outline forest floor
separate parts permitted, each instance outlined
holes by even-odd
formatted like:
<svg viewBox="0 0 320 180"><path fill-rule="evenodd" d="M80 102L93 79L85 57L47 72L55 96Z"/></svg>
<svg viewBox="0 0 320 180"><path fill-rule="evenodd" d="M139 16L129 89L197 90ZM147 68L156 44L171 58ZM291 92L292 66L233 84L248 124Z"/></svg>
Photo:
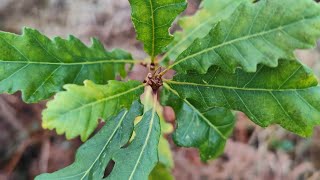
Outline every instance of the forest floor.
<svg viewBox="0 0 320 180"><path fill-rule="evenodd" d="M255 125L241 113L237 113L237 121L235 130L226 147L224 155L217 159L204 163L200 161L197 149L179 148L169 139L175 164L173 172L177 180L246 179L250 180L315 179L320 179L320 128L316 128L313 137L307 138L301 138L275 125L264 129ZM78 0L74 1L56 0L0 0L0 30L8 31L20 34L22 27L26 26L36 28L50 37L61 36L66 38L68 34L72 34L84 41L86 44L90 44L90 37L97 37L105 44L106 48L111 49L116 47L128 50L138 59L146 57L146 55L142 50L142 45L135 38L135 33L130 18L130 8L127 0ZM20 93L12 95L0 95L0 180L10 179L15 180L33 179L36 175L45 172L52 172L68 165L73 162L76 149L82 144L78 138L67 142L64 136L59 136L53 131L49 131L41 129L41 112L45 107L46 102L30 105L21 102ZM297 52L298 56L302 58L304 62L313 68L318 76L320 73L320 48L314 50ZM147 72L138 66L129 74L136 79L144 79ZM185 14L192 14L198 9L199 0L189 0L189 7ZM166 107L165 115L170 122L174 122L174 114Z"/></svg>

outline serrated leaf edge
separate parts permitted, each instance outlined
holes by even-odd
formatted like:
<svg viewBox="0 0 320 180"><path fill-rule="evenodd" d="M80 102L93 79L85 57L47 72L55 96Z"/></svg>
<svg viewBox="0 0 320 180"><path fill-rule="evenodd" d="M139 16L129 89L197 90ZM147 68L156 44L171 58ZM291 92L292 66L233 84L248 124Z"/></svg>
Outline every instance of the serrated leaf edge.
<svg viewBox="0 0 320 180"><path fill-rule="evenodd" d="M71 110L65 113L68 113L82 109L88 106L91 106L98 103L119 97L136 90L141 88L145 86L146 85L142 84L138 86L121 93L101 99L100 100L89 103L77 108ZM50 126L45 123L48 120L45 120L44 115L44 114L47 110L46 108L42 113L42 127L45 129L54 130L55 128L57 132L60 136L61 135L67 132L65 131L57 131L57 128L53 127ZM89 85L87 84L93 83L89 80L85 80L84 82L84 86ZM63 86L64 88L64 89L68 90L68 86L73 84L68 84ZM47 107L49 107L51 103L55 103L54 101L50 101L47 103ZM68 139L72 139L67 135L69 134L66 134L66 138ZM109 83L116 80L110 80L109 79L108 84L111 84ZM81 137L82 141L84 141L87 139L82 139ZM59 96L59 92L58 94L55 96ZM101 117L99 118L103 118L105 117ZM65 92L67 91L62 91Z"/></svg>
<svg viewBox="0 0 320 180"><path fill-rule="evenodd" d="M204 119L207 124L218 133L221 137L222 138L225 140L227 140L227 136L226 138L219 130L216 126L211 123L210 122L201 112L197 109L186 99L181 97L178 93L178 92L173 89L166 83L164 83L164 87L170 91L177 96L192 108L200 117Z"/></svg>
<svg viewBox="0 0 320 180"><path fill-rule="evenodd" d="M312 16L314 17L304 18L299 20L292 23L289 23L285 25L279 26L278 27L254 34L252 34L244 36L224 42L220 44L204 49L196 53L187 56L179 60L168 66L166 70L161 74L163 74L169 70L174 68L176 65L180 64L180 63L193 58L199 55L204 54L208 52L224 46L232 44L239 41L246 40L257 37L269 34L278 31L285 32L284 29L289 27L294 26L297 24L301 24L304 21L306 21L317 18L318 18L319 20L320 16ZM259 63L256 63L255 67L250 69L244 68L246 72L255 72ZM281 59L281 57L270 64L268 64L268 66L273 67L277 67L278 65L278 59ZM219 23L220 25L223 20L221 20L217 22L217 23L210 31L209 33L217 28L219 28ZM305 42L305 48L311 48L315 46L313 45L307 44ZM229 71L234 72L236 68L232 67L229 67ZM202 73L208 72L207 71L209 67L208 68L204 68ZM203 38L198 38L193 42L201 40ZM227 34L227 37L225 37L225 40L227 40L229 36ZM293 59L294 55L292 52L292 57ZM235 22L237 18L234 18ZM315 44L316 41L314 41L314 45ZM183 71L184 73L187 71ZM232 28L230 31L231 32ZM261 63L264 64L266 63Z"/></svg>

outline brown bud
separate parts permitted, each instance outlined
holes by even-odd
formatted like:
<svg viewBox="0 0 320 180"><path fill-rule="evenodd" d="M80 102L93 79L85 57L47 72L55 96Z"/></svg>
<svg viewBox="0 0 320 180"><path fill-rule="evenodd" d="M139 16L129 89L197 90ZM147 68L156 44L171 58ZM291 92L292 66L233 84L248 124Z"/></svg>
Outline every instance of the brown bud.
<svg viewBox="0 0 320 180"><path fill-rule="evenodd" d="M152 62L150 65L150 70L153 70L151 71L155 70L155 64Z"/></svg>

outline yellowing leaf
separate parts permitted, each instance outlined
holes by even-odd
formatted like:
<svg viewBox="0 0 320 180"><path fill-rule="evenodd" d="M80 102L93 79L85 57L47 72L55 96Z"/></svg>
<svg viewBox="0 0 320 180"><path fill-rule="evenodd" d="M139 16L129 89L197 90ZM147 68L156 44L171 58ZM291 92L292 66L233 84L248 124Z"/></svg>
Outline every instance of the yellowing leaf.
<svg viewBox="0 0 320 180"><path fill-rule="evenodd" d="M160 163L158 163L152 171L151 174L150 174L148 179L151 180L174 180L174 178L170 171L167 167Z"/></svg>
<svg viewBox="0 0 320 180"><path fill-rule="evenodd" d="M108 120L112 116L116 115L122 108L129 108L134 100L138 100L144 89L144 85L137 81L122 82L118 81L110 80L107 85L97 85L90 81L85 81L84 86L74 85L65 85L64 87L66 91L61 92L56 95L54 100L50 101L47 106L48 108L43 111L43 127L51 130L55 128L58 134L66 133L66 137L70 139L80 135L82 140L84 141L88 138L98 125L98 117L104 120Z"/></svg>

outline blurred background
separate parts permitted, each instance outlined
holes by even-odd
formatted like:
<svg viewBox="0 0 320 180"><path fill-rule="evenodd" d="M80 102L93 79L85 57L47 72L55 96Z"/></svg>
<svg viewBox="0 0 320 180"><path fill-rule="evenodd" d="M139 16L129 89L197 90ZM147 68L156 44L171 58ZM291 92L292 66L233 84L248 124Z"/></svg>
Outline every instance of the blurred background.
<svg viewBox="0 0 320 180"><path fill-rule="evenodd" d="M233 134L227 144L224 155L207 163L201 163L196 149L178 148L172 141L170 135L168 136L173 154L175 166L173 173L177 180L209 180L218 179L273 180L309 179L320 180L320 127L315 129L313 137L305 139L297 136L285 130L278 126L274 126L264 129L256 126L241 113L237 113L238 120ZM138 59L146 57L142 46L135 38L135 33L130 18L130 10L128 0L0 0L0 30L12 32L20 34L22 27L26 26L36 28L50 37L61 36L66 38L68 34L72 34L79 38L89 45L91 37L96 37L102 41L109 50L116 47L128 50ZM82 144L78 138L67 142L64 136L59 136L54 132L41 129L41 112L47 102L29 105L22 102L19 93L12 95L0 94L0 180L23 180L32 179L37 175L44 172L52 172L62 168L72 163L74 159L75 150ZM320 47L312 50L304 51L297 51L297 55L308 65L314 69L316 74L320 76ZM131 78L138 79L144 79L146 72L142 67L137 66L130 74ZM189 6L184 14L192 15L198 8L200 0L189 0ZM165 108L165 117L169 122L174 123L174 115L170 108ZM179 28L175 26L172 31Z"/></svg>

